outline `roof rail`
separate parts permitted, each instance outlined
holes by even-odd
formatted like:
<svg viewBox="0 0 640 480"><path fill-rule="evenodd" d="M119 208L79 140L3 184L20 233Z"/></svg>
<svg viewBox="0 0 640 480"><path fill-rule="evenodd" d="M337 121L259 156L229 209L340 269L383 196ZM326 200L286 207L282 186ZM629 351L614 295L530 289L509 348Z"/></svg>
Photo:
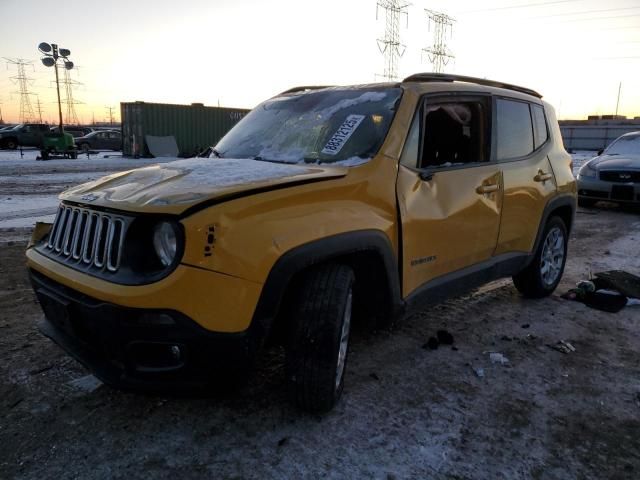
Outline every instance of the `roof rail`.
<svg viewBox="0 0 640 480"><path fill-rule="evenodd" d="M281 95L290 93L301 92L311 90L323 89L324 88L328 88L331 86L297 86L299 87L294 87L285 91L281 92L280 96Z"/></svg>
<svg viewBox="0 0 640 480"><path fill-rule="evenodd" d="M403 82L450 82L459 81L494 87L507 89L520 92L540 98L542 98L542 95L531 89L510 84L496 81L467 76L439 73L419 73L410 76L404 79Z"/></svg>

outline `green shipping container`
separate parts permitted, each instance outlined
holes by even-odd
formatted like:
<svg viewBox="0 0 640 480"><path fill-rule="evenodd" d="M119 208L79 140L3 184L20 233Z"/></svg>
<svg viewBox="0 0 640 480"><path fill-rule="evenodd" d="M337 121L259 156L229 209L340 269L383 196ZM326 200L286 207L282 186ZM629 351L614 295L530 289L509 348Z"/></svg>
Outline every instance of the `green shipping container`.
<svg viewBox="0 0 640 480"><path fill-rule="evenodd" d="M232 108L216 107L207 107L202 104L182 105L138 102L121 102L121 111L123 146L123 155L128 156L150 156L145 139L145 135L162 136L174 136L181 156L186 157L194 156L207 148L216 144L249 110Z"/></svg>

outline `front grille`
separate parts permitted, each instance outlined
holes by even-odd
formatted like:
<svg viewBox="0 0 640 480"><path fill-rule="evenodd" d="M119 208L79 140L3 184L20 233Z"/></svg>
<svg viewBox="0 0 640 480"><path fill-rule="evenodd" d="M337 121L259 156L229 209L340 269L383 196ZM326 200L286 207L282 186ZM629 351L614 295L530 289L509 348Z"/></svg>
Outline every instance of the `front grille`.
<svg viewBox="0 0 640 480"><path fill-rule="evenodd" d="M116 272L120 266L124 241L127 229L131 222L132 218L110 213L96 211L80 207L61 204L56 215L55 220L45 245L45 253L61 262L79 267L100 271Z"/></svg>
<svg viewBox="0 0 640 480"><path fill-rule="evenodd" d="M640 171L606 170L602 170L599 174L601 180L605 181L623 183L634 182L640 183Z"/></svg>

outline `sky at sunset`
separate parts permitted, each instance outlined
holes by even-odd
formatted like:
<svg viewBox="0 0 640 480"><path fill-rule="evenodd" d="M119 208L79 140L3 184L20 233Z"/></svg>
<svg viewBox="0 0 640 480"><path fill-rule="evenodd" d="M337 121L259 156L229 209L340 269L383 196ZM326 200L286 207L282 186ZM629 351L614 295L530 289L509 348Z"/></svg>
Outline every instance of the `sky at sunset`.
<svg viewBox="0 0 640 480"><path fill-rule="evenodd" d="M33 60L26 73L33 81L29 89L41 100L44 121L55 122L57 109L53 70L41 65L37 45L45 40L71 50L71 58L79 68L72 71L72 79L82 83L74 88L80 122L105 121L108 107L115 107L118 114L120 101L179 103L201 102L208 105L251 108L264 99L295 85L368 83L377 80L385 67L376 40L384 35L383 13L376 18L376 0L275 0L271 1L241 0L135 0L66 0L55 3L37 0L0 0L0 57ZM487 0L482 2L466 0L430 1L413 0L401 22L400 34L406 49L399 63L399 77L433 69L421 50L432 42L433 29L426 20L424 8L445 12L456 19L451 36L446 37L455 59L444 68L446 72L488 78L526 86L541 92L556 108L561 118L585 118L589 114L613 114L619 86L622 82L619 113L631 117L640 115L640 0ZM0 106L5 122L18 122L20 96L10 77L17 73L3 58L0 70Z"/></svg>

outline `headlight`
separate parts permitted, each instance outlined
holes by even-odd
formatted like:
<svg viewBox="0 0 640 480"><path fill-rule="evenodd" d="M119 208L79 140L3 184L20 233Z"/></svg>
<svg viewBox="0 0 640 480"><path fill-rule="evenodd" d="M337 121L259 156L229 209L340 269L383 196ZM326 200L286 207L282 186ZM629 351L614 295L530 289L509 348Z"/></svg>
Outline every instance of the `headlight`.
<svg viewBox="0 0 640 480"><path fill-rule="evenodd" d="M154 227L153 244L157 255L162 264L166 267L170 266L175 259L177 250L177 226L169 222L164 221L159 223Z"/></svg>
<svg viewBox="0 0 640 480"><path fill-rule="evenodd" d="M589 163L586 163L586 164L582 166L578 172L580 176L587 177L596 177L597 172L596 169L591 167Z"/></svg>

